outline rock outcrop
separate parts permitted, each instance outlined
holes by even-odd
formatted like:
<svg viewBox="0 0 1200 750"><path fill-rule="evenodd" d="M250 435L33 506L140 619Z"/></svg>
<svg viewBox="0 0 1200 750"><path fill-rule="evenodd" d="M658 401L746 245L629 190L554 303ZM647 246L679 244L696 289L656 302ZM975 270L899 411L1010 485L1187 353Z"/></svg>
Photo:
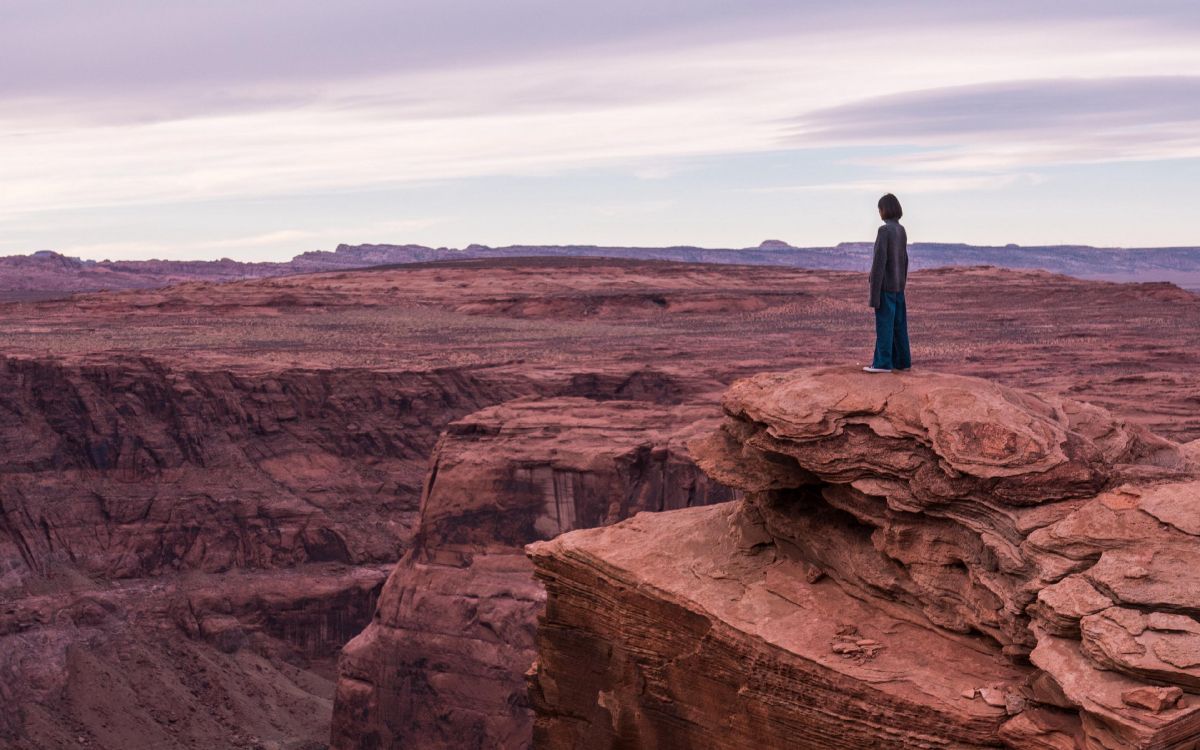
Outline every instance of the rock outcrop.
<svg viewBox="0 0 1200 750"><path fill-rule="evenodd" d="M527 548L549 595L538 634L539 662L531 678L539 748L653 747L950 748L1193 748L1200 738L1200 468L1187 450L1087 404L1010 389L982 380L924 372L880 377L842 368L757 376L734 384L725 397L722 428L690 447L712 478L746 492L741 502L671 513L642 515L612 527L574 532Z"/></svg>
<svg viewBox="0 0 1200 750"><path fill-rule="evenodd" d="M515 748L529 746L533 718L526 699L525 674L534 657L534 626L545 597L522 550L524 544L575 529L611 524L638 512L690 507L730 499L730 492L698 471L685 448L687 441L714 428L719 416L714 403L684 406L566 398L511 402L477 412L450 424L435 453L421 504L421 519L414 546L387 580L372 623L343 650L334 711L332 747L347 750L362 748Z"/></svg>

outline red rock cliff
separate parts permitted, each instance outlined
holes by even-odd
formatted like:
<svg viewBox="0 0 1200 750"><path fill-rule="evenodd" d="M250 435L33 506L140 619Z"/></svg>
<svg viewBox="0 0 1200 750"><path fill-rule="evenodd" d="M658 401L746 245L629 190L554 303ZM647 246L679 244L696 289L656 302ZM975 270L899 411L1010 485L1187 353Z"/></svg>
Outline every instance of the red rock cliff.
<svg viewBox="0 0 1200 750"><path fill-rule="evenodd" d="M515 748L529 746L532 723L523 676L534 659L534 625L545 598L521 549L526 543L576 529L610 524L639 511L683 508L729 499L730 492L699 473L685 447L686 441L716 426L714 405L662 406L649 403L563 399L512 402L480 411L451 424L436 450L421 505L421 521L414 546L388 578L371 625L343 650L334 712L332 746L344 750L363 748Z"/></svg>
<svg viewBox="0 0 1200 750"><path fill-rule="evenodd" d="M1200 469L1181 448L1085 404L1018 391L976 379L927 373L875 377L843 368L758 376L735 384L725 396L725 424L692 449L711 477L747 492L743 502L662 514L644 514L613 527L575 532L527 548L549 597L537 638L539 663L530 683L536 711L535 745L544 748L877 748L1192 748L1200 737L1200 499Z"/></svg>

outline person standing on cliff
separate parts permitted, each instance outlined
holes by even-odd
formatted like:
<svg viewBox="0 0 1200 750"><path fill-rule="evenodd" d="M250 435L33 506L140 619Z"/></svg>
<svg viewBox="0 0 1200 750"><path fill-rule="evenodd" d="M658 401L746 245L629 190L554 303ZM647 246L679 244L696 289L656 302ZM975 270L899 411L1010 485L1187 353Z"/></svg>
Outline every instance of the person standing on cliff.
<svg viewBox="0 0 1200 750"><path fill-rule="evenodd" d="M870 290L870 306L875 310L876 340L873 362L863 370L870 373L883 373L908 370L911 366L911 359L904 294L908 264L906 231L899 221L903 214L900 202L890 192L878 200L879 214L884 223L879 228L874 246L873 261L869 278Z"/></svg>

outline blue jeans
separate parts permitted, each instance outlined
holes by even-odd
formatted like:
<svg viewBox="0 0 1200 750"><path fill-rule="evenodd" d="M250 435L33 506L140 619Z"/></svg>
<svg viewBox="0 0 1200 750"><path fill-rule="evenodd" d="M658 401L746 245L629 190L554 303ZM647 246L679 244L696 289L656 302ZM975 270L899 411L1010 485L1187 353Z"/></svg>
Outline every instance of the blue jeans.
<svg viewBox="0 0 1200 750"><path fill-rule="evenodd" d="M905 298L903 292L891 292L883 291L881 297L880 306L875 309L876 331L876 344L872 367L882 369L906 369L912 366L907 324Z"/></svg>

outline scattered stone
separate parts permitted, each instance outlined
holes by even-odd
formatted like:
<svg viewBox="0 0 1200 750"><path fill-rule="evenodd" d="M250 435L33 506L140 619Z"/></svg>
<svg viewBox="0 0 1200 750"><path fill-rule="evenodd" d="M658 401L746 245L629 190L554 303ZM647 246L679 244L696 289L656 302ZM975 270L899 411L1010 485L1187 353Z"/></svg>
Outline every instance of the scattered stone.
<svg viewBox="0 0 1200 750"><path fill-rule="evenodd" d="M1004 700L1004 706L1008 715L1015 715L1020 713L1025 710L1027 703L1026 699L1018 693L1010 691L1005 693Z"/></svg>
<svg viewBox="0 0 1200 750"><path fill-rule="evenodd" d="M803 563L804 573L804 577L807 582L811 584L815 583L825 577L825 572L811 563L806 562Z"/></svg>
<svg viewBox="0 0 1200 750"><path fill-rule="evenodd" d="M1184 694L1180 687L1154 687L1146 686L1123 691L1121 697L1125 704L1158 713L1176 706Z"/></svg>
<svg viewBox="0 0 1200 750"><path fill-rule="evenodd" d="M1007 704L1005 693L1001 690L993 687L986 687L977 689L977 692L984 702L991 706L1001 708L1005 708Z"/></svg>

